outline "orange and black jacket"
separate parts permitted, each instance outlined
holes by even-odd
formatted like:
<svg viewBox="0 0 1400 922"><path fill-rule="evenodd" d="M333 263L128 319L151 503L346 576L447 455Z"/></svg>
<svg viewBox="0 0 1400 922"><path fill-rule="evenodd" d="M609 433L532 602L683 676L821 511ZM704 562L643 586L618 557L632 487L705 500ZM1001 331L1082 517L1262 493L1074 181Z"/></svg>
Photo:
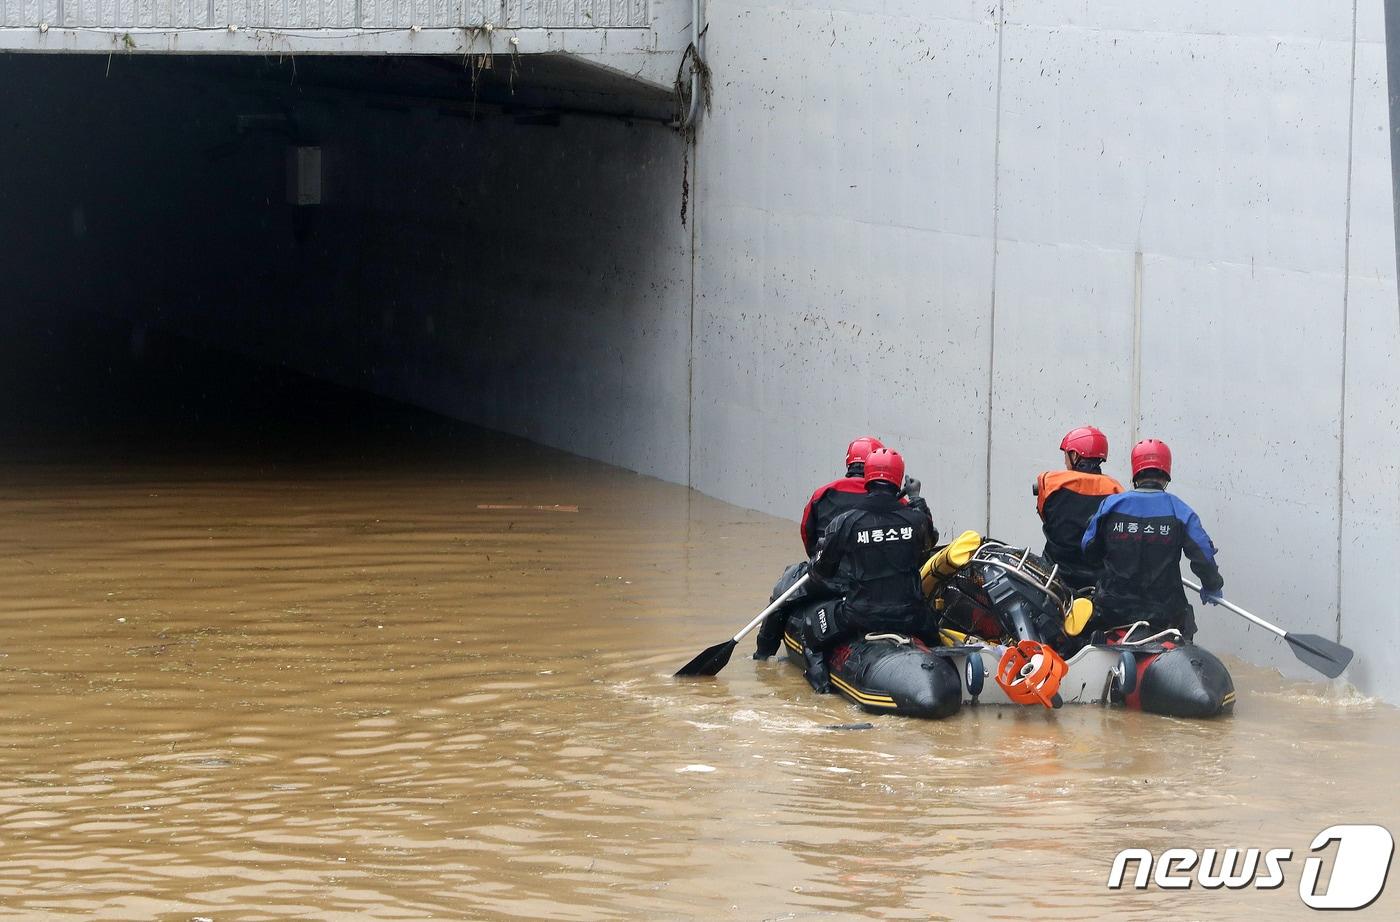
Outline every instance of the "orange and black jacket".
<svg viewBox="0 0 1400 922"><path fill-rule="evenodd" d="M1081 549L1081 542L1089 522L1106 496L1123 493L1125 489L1115 479L1100 473L1075 470L1058 470L1041 473L1036 482L1037 506L1046 539L1044 557L1060 567L1059 577L1075 589L1094 585L1098 568L1087 561Z"/></svg>

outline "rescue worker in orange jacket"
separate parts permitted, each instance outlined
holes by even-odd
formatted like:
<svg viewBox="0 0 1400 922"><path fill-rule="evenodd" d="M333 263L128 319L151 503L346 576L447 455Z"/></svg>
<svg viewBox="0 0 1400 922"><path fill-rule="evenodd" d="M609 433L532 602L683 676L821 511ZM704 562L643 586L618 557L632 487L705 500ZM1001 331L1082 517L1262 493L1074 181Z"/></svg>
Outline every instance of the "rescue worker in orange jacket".
<svg viewBox="0 0 1400 922"><path fill-rule="evenodd" d="M1060 448L1064 455L1065 469L1045 472L1039 475L1033 489L1046 540L1043 556L1058 567L1058 578L1077 591L1094 585L1098 569L1085 558L1081 546L1086 527L1106 496L1123 493L1124 487L1113 478L1102 473L1101 468L1108 456L1108 440L1103 432L1091 425L1073 429L1063 437Z"/></svg>

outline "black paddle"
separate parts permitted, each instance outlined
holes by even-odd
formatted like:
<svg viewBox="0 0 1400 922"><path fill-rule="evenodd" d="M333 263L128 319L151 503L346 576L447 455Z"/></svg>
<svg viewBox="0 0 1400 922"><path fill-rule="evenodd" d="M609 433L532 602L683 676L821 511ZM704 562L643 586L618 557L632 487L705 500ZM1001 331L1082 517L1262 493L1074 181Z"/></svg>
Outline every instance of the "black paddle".
<svg viewBox="0 0 1400 922"><path fill-rule="evenodd" d="M707 648L675 673L675 677L692 676L713 676L718 674L729 661L732 653L738 642L761 623L770 614L780 607L800 588L808 582L810 576L804 575L785 591L756 617L729 640Z"/></svg>
<svg viewBox="0 0 1400 922"><path fill-rule="evenodd" d="M1350 648L1317 635L1305 634L1300 635L1286 631L1260 618L1223 598L1217 603L1254 623L1276 634L1286 640L1300 661L1330 678L1337 678L1352 660L1354 653ZM1189 588L1199 591L1201 586L1184 577L1181 582Z"/></svg>

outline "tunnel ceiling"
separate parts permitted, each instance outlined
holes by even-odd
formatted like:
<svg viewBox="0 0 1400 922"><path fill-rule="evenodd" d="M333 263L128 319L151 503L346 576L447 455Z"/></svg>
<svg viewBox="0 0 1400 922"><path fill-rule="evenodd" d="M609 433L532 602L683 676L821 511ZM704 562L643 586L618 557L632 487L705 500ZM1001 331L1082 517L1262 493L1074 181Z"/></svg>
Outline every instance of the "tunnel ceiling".
<svg viewBox="0 0 1400 922"><path fill-rule="evenodd" d="M111 74L140 72L178 80L194 77L243 83L245 89L261 88L280 97L290 89L353 95L389 104L435 105L486 118L493 114L546 121L560 113L589 113L668 122L676 116L674 95L566 54L521 55L354 57L148 56L113 59Z"/></svg>

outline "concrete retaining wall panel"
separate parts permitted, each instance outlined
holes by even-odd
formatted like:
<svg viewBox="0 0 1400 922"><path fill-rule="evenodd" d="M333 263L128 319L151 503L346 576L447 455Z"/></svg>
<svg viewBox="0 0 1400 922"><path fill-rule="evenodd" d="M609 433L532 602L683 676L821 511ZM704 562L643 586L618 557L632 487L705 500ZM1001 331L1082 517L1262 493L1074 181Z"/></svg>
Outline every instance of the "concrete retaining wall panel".
<svg viewBox="0 0 1400 922"><path fill-rule="evenodd" d="M27 24L57 21L58 0L0 0L0 26L15 26Z"/></svg>
<svg viewBox="0 0 1400 922"><path fill-rule="evenodd" d="M1340 550L1341 600L1341 640L1359 650L1349 675L1360 688L1394 701L1400 700L1400 544L1400 418L1400 312L1396 305L1394 278L1352 278L1349 299L1345 481Z"/></svg>
<svg viewBox="0 0 1400 922"><path fill-rule="evenodd" d="M1365 279L1394 279L1396 270L1389 142L1390 121L1387 100L1386 50L1382 42L1358 44L1357 51L1353 123L1350 213L1350 239L1349 260L1351 276Z"/></svg>
<svg viewBox="0 0 1400 922"><path fill-rule="evenodd" d="M1383 6L1369 1L1359 9L1353 124L1350 277L1348 286L1344 476L1341 512L1340 577L1341 640L1360 651L1349 676L1360 687L1394 701L1400 700L1400 562L1400 312L1396 299L1393 216Z"/></svg>
<svg viewBox="0 0 1400 922"><path fill-rule="evenodd" d="M1026 29L1008 25L1005 39L999 225L1003 238L1085 243L1193 257L1261 262L1304 270L1337 272L1342 259L1346 180L1347 106L1351 50L1349 44L1188 35L1137 36L1109 31Z"/></svg>
<svg viewBox="0 0 1400 922"><path fill-rule="evenodd" d="M506 25L511 28L631 28L645 27L650 24L649 0L506 0Z"/></svg>
<svg viewBox="0 0 1400 922"><path fill-rule="evenodd" d="M1132 430L1135 254L1125 251L1067 244L1055 245L1004 240L999 244L994 389L991 434L991 513L989 533L1008 541L1027 542L1041 549L1041 525L1030 488L1038 472L1063 466L1058 444L1068 428L1093 423L1110 437L1110 462L1106 470L1127 484L1126 465Z"/></svg>
<svg viewBox="0 0 1400 922"><path fill-rule="evenodd" d="M770 215L763 224L771 232L759 246L740 249L705 244L706 272L734 281L735 300L703 299L697 320L693 461L694 484L707 492L742 495L745 504L792 516L799 512L811 488L839 474L845 443L854 435L874 433L900 449L936 504L941 528L981 519L985 503L985 453L966 450L974 434L985 433L987 325L972 307L988 293L975 280L990 278L990 254L977 238L831 222L820 229ZM781 478L749 478L750 465L734 462L735 451L772 457ZM799 250L806 265L800 285L784 285L783 267L792 263L756 265L776 251L795 261ZM845 292L866 291L868 296L846 300ZM756 292L755 301L741 300L744 292Z"/></svg>
<svg viewBox="0 0 1400 922"><path fill-rule="evenodd" d="M1173 490L1195 508L1218 547L1228 595L1238 603L1294 630L1335 636L1337 518L1342 345L1341 285L1338 276L1158 257L1145 264L1143 285L1142 436L1163 438L1174 450ZM1303 674L1290 652L1279 644L1243 636L1246 630L1260 633L1229 612L1199 611L1205 643L1246 652L1251 660L1276 663L1290 673Z"/></svg>
<svg viewBox="0 0 1400 922"><path fill-rule="evenodd" d="M845 443L856 434L875 433L906 452L911 471L924 478L943 528L983 518L985 502L985 366L990 330L982 309L989 296L996 34L986 9L970 3L902 3L819 9L717 2L708 5L710 64L722 78L702 139L699 168L701 278L697 286L692 481L700 490L780 514L797 515L812 487L839 474ZM735 445L772 461L786 476L768 480L731 460Z"/></svg>
<svg viewBox="0 0 1400 922"><path fill-rule="evenodd" d="M242 28L351 28L358 26L359 4L354 0L215 0L224 4L220 9L226 10L227 24L234 24ZM373 5L374 0L366 0L367 9ZM409 4L397 4L401 9ZM158 22L151 25L165 25Z"/></svg>
<svg viewBox="0 0 1400 922"><path fill-rule="evenodd" d="M1341 41L1351 40L1351 2L1279 3L1274 0L1249 0L1228 4L1144 4L1129 0L1104 0L1090 4L1077 0L1003 0L1008 22L1062 30L1113 30L1139 34L1142 40L1169 35L1195 34L1221 36L1289 38L1294 37Z"/></svg>

